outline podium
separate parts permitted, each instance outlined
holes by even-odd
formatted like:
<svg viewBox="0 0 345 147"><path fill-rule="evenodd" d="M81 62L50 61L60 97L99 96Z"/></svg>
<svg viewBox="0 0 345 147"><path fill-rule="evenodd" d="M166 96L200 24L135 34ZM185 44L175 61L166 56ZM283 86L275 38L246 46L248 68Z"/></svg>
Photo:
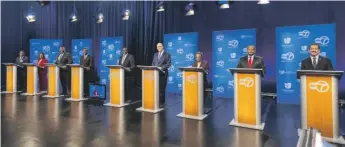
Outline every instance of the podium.
<svg viewBox="0 0 345 147"><path fill-rule="evenodd" d="M6 91L0 92L3 93L14 93L18 92L17 89L17 65L13 63L3 63L6 67Z"/></svg>
<svg viewBox="0 0 345 147"><path fill-rule="evenodd" d="M343 71L328 71L306 70L297 70L297 78L300 79L301 89L301 129L313 128L319 131L324 139L327 141L341 144L345 144L345 140L339 135L338 96L338 82L343 74Z"/></svg>
<svg viewBox="0 0 345 147"><path fill-rule="evenodd" d="M155 113L159 112L165 109L159 107L159 72L163 72L156 66L140 66L138 65L139 68L142 69L142 107L136 109L136 110L141 111Z"/></svg>
<svg viewBox="0 0 345 147"><path fill-rule="evenodd" d="M130 104L126 103L125 102L125 89L124 91L125 85L125 67L124 67L120 65L106 65L110 70L110 76L109 74L110 82L110 102L103 105L117 107L122 107Z"/></svg>
<svg viewBox="0 0 345 147"><path fill-rule="evenodd" d="M261 77L263 77L263 69L241 68L229 68L230 72L233 74L234 78L234 118L229 125L254 129L259 130L263 130L265 125L265 124L261 122Z"/></svg>
<svg viewBox="0 0 345 147"><path fill-rule="evenodd" d="M66 65L71 67L71 97L64 100L73 101L82 101L87 99L83 97L84 88L83 90L84 82L84 66L77 64L68 64Z"/></svg>
<svg viewBox="0 0 345 147"><path fill-rule="evenodd" d="M60 92L59 77L60 67L58 65L54 64L49 64L49 63L45 65L48 67L48 86L47 95L43 96L43 97L52 98L56 98L60 97Z"/></svg>
<svg viewBox="0 0 345 147"><path fill-rule="evenodd" d="M176 116L193 119L202 120L207 117L207 114L204 114L204 74L208 74L207 73L203 68L189 67L182 67L184 68L179 68L183 73L183 89L182 93L183 103L183 112Z"/></svg>
<svg viewBox="0 0 345 147"><path fill-rule="evenodd" d="M36 65L32 63L23 63L23 65L27 66L27 92L22 94L25 95L32 96L36 95L41 94L39 90L38 80L39 82L38 75L38 69L37 65Z"/></svg>

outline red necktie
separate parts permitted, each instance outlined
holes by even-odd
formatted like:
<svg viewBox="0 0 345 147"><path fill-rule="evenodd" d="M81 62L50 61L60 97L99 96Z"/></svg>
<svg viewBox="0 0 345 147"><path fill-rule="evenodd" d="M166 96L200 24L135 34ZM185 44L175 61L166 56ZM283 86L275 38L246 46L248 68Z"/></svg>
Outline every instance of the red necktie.
<svg viewBox="0 0 345 147"><path fill-rule="evenodd" d="M251 68L252 66L252 57L249 57L248 63L248 67Z"/></svg>

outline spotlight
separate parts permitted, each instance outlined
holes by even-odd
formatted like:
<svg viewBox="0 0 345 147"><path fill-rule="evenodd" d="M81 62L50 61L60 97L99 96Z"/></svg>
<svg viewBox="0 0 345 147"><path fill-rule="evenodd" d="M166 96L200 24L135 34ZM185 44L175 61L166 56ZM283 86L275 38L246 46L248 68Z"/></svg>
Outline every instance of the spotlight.
<svg viewBox="0 0 345 147"><path fill-rule="evenodd" d="M104 19L104 17L103 13L99 13L96 20L96 23L102 23Z"/></svg>
<svg viewBox="0 0 345 147"><path fill-rule="evenodd" d="M36 19L35 14L33 11L33 10L32 6L29 10L27 15L26 18L27 19L29 23L34 22L35 22Z"/></svg>
<svg viewBox="0 0 345 147"><path fill-rule="evenodd" d="M195 4L192 2L190 2L185 8L185 9L187 12L186 11L186 16L191 16L195 14L194 10Z"/></svg>
<svg viewBox="0 0 345 147"><path fill-rule="evenodd" d="M259 0L258 4L269 4L270 3L269 0Z"/></svg>
<svg viewBox="0 0 345 147"><path fill-rule="evenodd" d="M70 17L71 22L77 22L78 20L77 9L76 11L75 5L72 12L72 13Z"/></svg>
<svg viewBox="0 0 345 147"><path fill-rule="evenodd" d="M42 5L42 7L50 4L50 1L36 1L41 7Z"/></svg>
<svg viewBox="0 0 345 147"><path fill-rule="evenodd" d="M226 3L227 4L220 4L219 8L222 9L227 9L231 6L230 5Z"/></svg>
<svg viewBox="0 0 345 147"><path fill-rule="evenodd" d="M157 12L161 12L165 10L164 7L164 2L160 2L156 7Z"/></svg>
<svg viewBox="0 0 345 147"><path fill-rule="evenodd" d="M129 11L128 9L123 12L122 20L128 20L130 16L130 9Z"/></svg>

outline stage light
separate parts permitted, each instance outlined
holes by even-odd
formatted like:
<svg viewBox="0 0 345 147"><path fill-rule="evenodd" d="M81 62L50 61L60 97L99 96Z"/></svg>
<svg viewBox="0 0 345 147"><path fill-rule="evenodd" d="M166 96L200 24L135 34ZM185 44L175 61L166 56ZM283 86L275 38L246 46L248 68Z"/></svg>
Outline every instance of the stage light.
<svg viewBox="0 0 345 147"><path fill-rule="evenodd" d="M194 10L195 4L192 2L190 2L185 8L185 9L187 12L186 11L186 16L191 16L195 14Z"/></svg>
<svg viewBox="0 0 345 147"><path fill-rule="evenodd" d="M124 11L122 16L122 20L128 20L130 16L130 9L129 11L128 9Z"/></svg>
<svg viewBox="0 0 345 147"><path fill-rule="evenodd" d="M77 22L78 20L77 9L76 11L75 5L72 12L72 13L70 17L70 21L73 22Z"/></svg>
<svg viewBox="0 0 345 147"><path fill-rule="evenodd" d="M102 23L104 19L104 17L103 13L99 13L96 20L96 23Z"/></svg>
<svg viewBox="0 0 345 147"><path fill-rule="evenodd" d="M50 1L37 1L35 2L39 3L40 7L41 5L42 7L50 4Z"/></svg>
<svg viewBox="0 0 345 147"><path fill-rule="evenodd" d="M258 4L269 4L270 3L269 0L259 0Z"/></svg>
<svg viewBox="0 0 345 147"><path fill-rule="evenodd" d="M164 2L160 2L156 7L157 12L163 12L165 10L164 7Z"/></svg>
<svg viewBox="0 0 345 147"><path fill-rule="evenodd" d="M34 22L35 22L36 19L35 14L33 11L33 9L31 6L26 17L26 19L27 19L29 23Z"/></svg>
<svg viewBox="0 0 345 147"><path fill-rule="evenodd" d="M218 7L221 9L227 9L231 6L228 4L222 4Z"/></svg>

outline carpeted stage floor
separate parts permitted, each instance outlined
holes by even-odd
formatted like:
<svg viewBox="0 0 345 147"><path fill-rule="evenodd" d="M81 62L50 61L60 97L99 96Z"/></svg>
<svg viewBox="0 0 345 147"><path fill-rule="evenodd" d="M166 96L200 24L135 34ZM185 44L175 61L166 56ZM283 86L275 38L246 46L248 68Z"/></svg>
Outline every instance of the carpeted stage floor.
<svg viewBox="0 0 345 147"><path fill-rule="evenodd" d="M300 127L300 110L299 106L291 105L276 105L273 100L263 99L262 104L262 118L266 124L264 131L258 131L242 128L233 127L228 125L233 117L233 100L221 98L214 99L213 110L205 120L201 121L180 118L176 116L182 109L181 96L168 94L165 110L157 114L144 113L135 111L142 103L138 103L122 108L116 108L103 106L102 103L95 101L73 102L64 101L62 98L58 99L50 99L38 97L23 96L8 94L7 95L1 94L1 105L1 138L3 147L161 147L227 147L231 146L236 147L292 147L296 146L298 138L296 129ZM345 130L345 110L341 110L340 115L340 130Z"/></svg>

